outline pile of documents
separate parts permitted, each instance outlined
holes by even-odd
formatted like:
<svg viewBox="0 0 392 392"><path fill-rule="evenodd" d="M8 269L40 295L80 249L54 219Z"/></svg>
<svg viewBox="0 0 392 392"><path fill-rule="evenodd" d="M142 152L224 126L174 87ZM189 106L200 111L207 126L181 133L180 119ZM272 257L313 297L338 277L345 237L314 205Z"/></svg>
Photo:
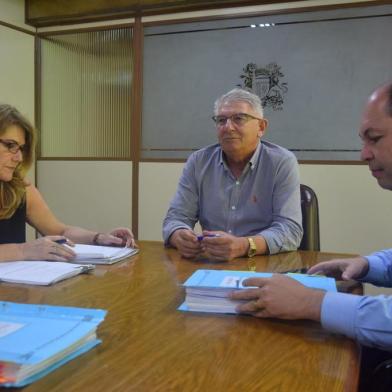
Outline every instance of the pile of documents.
<svg viewBox="0 0 392 392"><path fill-rule="evenodd" d="M268 278L272 276L272 273L263 273L247 271L219 270L197 270L187 280L184 284L186 294L185 301L179 308L179 310L188 311L204 312L223 313L236 313L235 309L240 303L246 301L234 300L227 298L232 291L249 288L242 285L243 280L252 277L257 277ZM322 276L318 276L302 274L286 274L295 279L306 286L323 290L337 292L335 279Z"/></svg>
<svg viewBox="0 0 392 392"><path fill-rule="evenodd" d="M84 353L101 342L96 338L96 329L103 320L106 314L105 310L41 305L18 304L9 302L0 302L0 386L19 387L26 385L42 377L72 359Z"/></svg>
<svg viewBox="0 0 392 392"><path fill-rule="evenodd" d="M125 259L139 252L139 248L121 247L122 248L117 247L101 246L91 245L77 244L73 247L69 247L77 254L76 258L72 262L78 263L101 264L113 264L120 261Z"/></svg>
<svg viewBox="0 0 392 392"><path fill-rule="evenodd" d="M129 257L137 253L140 250L136 248L124 248L76 244L72 249L77 255L75 259L69 262L37 261L17 261L0 263L0 282L40 285L49 285L74 276L79 274L88 272L95 268L94 264L113 264Z"/></svg>
<svg viewBox="0 0 392 392"><path fill-rule="evenodd" d="M96 328L104 319L107 311L96 309L88 309L42 305L19 304L0 301L0 387L22 387L42 377L63 364L89 350L100 342L96 336ZM90 271L96 267L92 264L112 264L130 257L138 252L138 248L125 248L83 245L78 243L73 249L77 256L72 262L34 261L17 261L0 263L0 282L17 283L37 285L49 285L82 273Z"/></svg>

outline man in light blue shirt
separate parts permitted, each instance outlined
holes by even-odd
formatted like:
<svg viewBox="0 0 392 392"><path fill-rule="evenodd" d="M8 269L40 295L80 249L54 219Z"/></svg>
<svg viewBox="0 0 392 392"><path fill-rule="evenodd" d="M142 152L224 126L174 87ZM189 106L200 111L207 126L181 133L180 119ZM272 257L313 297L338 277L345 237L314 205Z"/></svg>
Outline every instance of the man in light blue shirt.
<svg viewBox="0 0 392 392"><path fill-rule="evenodd" d="M260 140L268 126L264 117L259 97L245 90L237 88L224 95L215 102L215 120L219 144L212 145L195 152L189 157L179 182L177 191L171 203L163 224L163 235L165 243L177 248L184 257L193 258L203 254L211 260L228 260L238 257L294 250L299 246L302 236L302 223L298 166L295 156L287 150L277 145ZM204 232L198 237L193 230L198 220Z"/></svg>
<svg viewBox="0 0 392 392"><path fill-rule="evenodd" d="M322 326L331 331L341 333L365 345L392 352L392 296L359 296L341 293L334 293L311 289L284 275L273 275L272 279L248 279L243 284L247 286L257 286L258 288L233 293L231 298L249 300L238 307L238 311L263 318L302 319L310 319L321 322ZM362 118L360 133L363 144L360 158L367 162L371 172L382 188L392 190L392 83L379 88L370 96ZM338 259L320 263L309 269L308 274L320 273L344 280L354 279L392 288L392 248L363 257L348 259Z"/></svg>

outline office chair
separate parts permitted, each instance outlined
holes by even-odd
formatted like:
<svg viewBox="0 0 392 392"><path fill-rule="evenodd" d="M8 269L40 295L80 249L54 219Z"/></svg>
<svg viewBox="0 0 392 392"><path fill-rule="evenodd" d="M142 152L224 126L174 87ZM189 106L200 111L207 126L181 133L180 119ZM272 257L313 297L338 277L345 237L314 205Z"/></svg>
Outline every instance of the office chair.
<svg viewBox="0 0 392 392"><path fill-rule="evenodd" d="M313 190L309 186L301 184L300 187L301 203L303 232L303 237L298 250L304 250L319 251L320 249L319 215L318 204L317 196Z"/></svg>
<svg viewBox="0 0 392 392"><path fill-rule="evenodd" d="M382 362L378 365L374 371L371 385L372 391L383 392L390 392L392 389L392 359L389 359Z"/></svg>
<svg viewBox="0 0 392 392"><path fill-rule="evenodd" d="M375 348L363 346L361 348L361 362L359 392L388 392L392 391L392 353Z"/></svg>

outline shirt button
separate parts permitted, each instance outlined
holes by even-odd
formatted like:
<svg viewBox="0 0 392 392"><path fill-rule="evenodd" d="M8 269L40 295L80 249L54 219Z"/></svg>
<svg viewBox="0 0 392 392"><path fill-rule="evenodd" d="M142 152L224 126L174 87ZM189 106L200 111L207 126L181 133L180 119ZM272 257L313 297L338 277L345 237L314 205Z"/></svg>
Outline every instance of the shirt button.
<svg viewBox="0 0 392 392"><path fill-rule="evenodd" d="M234 210L237 208L234 206L232 206L231 209Z"/></svg>
<svg viewBox="0 0 392 392"><path fill-rule="evenodd" d="M238 181L236 181L236 185L240 185L240 182Z"/></svg>

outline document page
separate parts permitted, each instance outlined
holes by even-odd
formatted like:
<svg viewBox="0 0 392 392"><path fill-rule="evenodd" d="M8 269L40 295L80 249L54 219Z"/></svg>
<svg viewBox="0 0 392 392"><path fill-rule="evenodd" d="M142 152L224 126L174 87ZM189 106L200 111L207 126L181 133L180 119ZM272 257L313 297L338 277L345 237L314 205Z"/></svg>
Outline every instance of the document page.
<svg viewBox="0 0 392 392"><path fill-rule="evenodd" d="M94 267L90 266L76 264L72 264L64 262L34 261L16 261L10 262L0 263L0 281L15 283L21 283L39 285L48 285L86 271Z"/></svg>
<svg viewBox="0 0 392 392"><path fill-rule="evenodd" d="M80 262L88 261L94 264L110 264L124 259L138 252L137 248L122 247L118 247L100 246L95 245L75 244L75 246L70 248L78 255L73 261Z"/></svg>

